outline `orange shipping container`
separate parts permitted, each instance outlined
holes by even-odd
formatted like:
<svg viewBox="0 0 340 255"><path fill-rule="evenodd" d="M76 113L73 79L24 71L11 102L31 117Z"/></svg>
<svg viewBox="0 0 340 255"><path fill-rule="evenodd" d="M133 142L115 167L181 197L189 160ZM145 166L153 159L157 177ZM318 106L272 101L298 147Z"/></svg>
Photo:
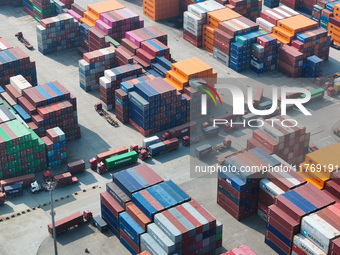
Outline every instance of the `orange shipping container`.
<svg viewBox="0 0 340 255"><path fill-rule="evenodd" d="M100 18L100 14L103 13L111 11L121 9L126 7L114 0L109 0L107 1L88 5L88 11L93 13L97 18L98 19Z"/></svg>
<svg viewBox="0 0 340 255"><path fill-rule="evenodd" d="M177 73L187 80L191 79L192 78L199 78L206 77L210 74L212 73L212 67L211 67L207 64L198 58L194 57L189 59L172 64L172 66L171 70Z"/></svg>
<svg viewBox="0 0 340 255"><path fill-rule="evenodd" d="M158 1L152 0L146 0L144 1L143 2L143 13L147 16L156 21L159 20L165 19L178 16L179 14L179 0L162 0Z"/></svg>
<svg viewBox="0 0 340 255"><path fill-rule="evenodd" d="M225 9L222 9L210 12L207 13L207 24L213 27L214 28L218 28L218 25L220 22L236 18L241 17L241 15L234 11L228 8L223 8Z"/></svg>
<svg viewBox="0 0 340 255"><path fill-rule="evenodd" d="M277 26L287 31L289 35L295 36L298 32L299 33L318 27L318 23L308 18L303 15L299 15L280 20L277 22Z"/></svg>
<svg viewBox="0 0 340 255"><path fill-rule="evenodd" d="M291 42L294 38L295 37L287 33L288 32L279 27L275 27L274 26L272 35L278 39L282 44L287 44L291 43Z"/></svg>
<svg viewBox="0 0 340 255"><path fill-rule="evenodd" d="M340 4L336 4L334 7L333 13L334 17L340 18Z"/></svg>
<svg viewBox="0 0 340 255"><path fill-rule="evenodd" d="M83 23L89 26L90 27L94 27L95 25L95 23L90 20L86 18L80 18L79 21L82 25Z"/></svg>

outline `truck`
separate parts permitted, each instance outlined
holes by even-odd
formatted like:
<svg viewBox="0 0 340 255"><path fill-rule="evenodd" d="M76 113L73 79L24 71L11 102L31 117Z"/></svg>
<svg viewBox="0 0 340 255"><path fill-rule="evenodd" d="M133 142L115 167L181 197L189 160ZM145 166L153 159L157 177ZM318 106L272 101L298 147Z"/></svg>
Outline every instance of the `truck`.
<svg viewBox="0 0 340 255"><path fill-rule="evenodd" d="M102 233L107 231L108 229L108 224L101 218L103 217L97 216L93 218L92 224Z"/></svg>
<svg viewBox="0 0 340 255"><path fill-rule="evenodd" d="M131 151L129 152L111 157L106 159L105 162L106 163L102 162L98 165L97 173L102 174L106 172L114 169L120 166L127 165L135 163L138 159L138 155L136 151Z"/></svg>
<svg viewBox="0 0 340 255"><path fill-rule="evenodd" d="M56 235L57 235L64 232L73 227L79 226L80 224L84 223L84 220L88 221L92 220L93 217L91 212L87 210L86 209L83 213L79 212L73 214L57 221L55 223L55 227ZM52 237L53 235L53 229L52 224L49 224L48 227L48 232L49 232Z"/></svg>
<svg viewBox="0 0 340 255"><path fill-rule="evenodd" d="M23 183L21 182L20 182L10 185L4 187L4 191L6 198L10 198L23 195Z"/></svg>
<svg viewBox="0 0 340 255"><path fill-rule="evenodd" d="M217 136L219 133L219 126L211 126L203 128L202 129L202 135L199 136L194 138L190 138L189 136L185 136L182 138L182 142L183 146L189 146L190 144L194 144L206 139Z"/></svg>
<svg viewBox="0 0 340 255"><path fill-rule="evenodd" d="M72 174L74 174L82 172L85 170L85 164L84 160L78 160L73 162L72 162L67 165L68 169L68 171Z"/></svg>
<svg viewBox="0 0 340 255"><path fill-rule="evenodd" d="M77 177L71 176L73 175L69 172L67 172L62 174L56 175L54 176L54 180L58 182L57 187L65 186L66 185L73 184L77 182L79 182L78 181Z"/></svg>
<svg viewBox="0 0 340 255"><path fill-rule="evenodd" d="M212 145L207 144L200 146L195 149L195 154L198 159L201 159L208 156L209 155L220 152L226 149L231 147L231 140L226 138L225 138L222 143L214 147L210 146Z"/></svg>
<svg viewBox="0 0 340 255"><path fill-rule="evenodd" d="M90 167L92 170L96 170L99 167L103 167L104 164L105 166L105 161L106 159L114 156L123 154L128 152L129 151L127 147L126 146L122 146L122 147L108 151L99 154L98 153L96 157L89 159Z"/></svg>
<svg viewBox="0 0 340 255"><path fill-rule="evenodd" d="M197 128L197 123L194 121L192 121L187 123L176 127L169 130L163 134L161 138L162 138L163 141L166 140L173 138L187 135L191 132L195 132Z"/></svg>
<svg viewBox="0 0 340 255"><path fill-rule="evenodd" d="M4 192L5 185L6 186L12 185L19 182L23 183L22 184L22 187L25 188L25 187L29 187L31 183L35 181L35 175L33 174L27 174L29 175L25 175L12 178L8 179L2 180L0 182L1 191Z"/></svg>

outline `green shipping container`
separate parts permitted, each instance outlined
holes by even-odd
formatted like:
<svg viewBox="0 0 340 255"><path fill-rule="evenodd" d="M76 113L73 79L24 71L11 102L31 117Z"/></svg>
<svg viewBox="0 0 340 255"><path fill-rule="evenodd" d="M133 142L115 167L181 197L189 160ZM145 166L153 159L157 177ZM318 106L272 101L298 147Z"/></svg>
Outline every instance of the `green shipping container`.
<svg viewBox="0 0 340 255"><path fill-rule="evenodd" d="M114 156L105 160L105 165L107 169L111 169L116 167L132 163L137 161L138 157L136 152L135 151L131 151L120 155Z"/></svg>
<svg viewBox="0 0 340 255"><path fill-rule="evenodd" d="M311 91L311 97L310 101L313 100L319 99L324 97L325 90L321 88L318 88L318 89ZM306 97L307 96L304 94L299 97L302 99Z"/></svg>
<svg viewBox="0 0 340 255"><path fill-rule="evenodd" d="M115 46L116 47L120 46L120 43L115 40L109 36L105 36L105 39Z"/></svg>

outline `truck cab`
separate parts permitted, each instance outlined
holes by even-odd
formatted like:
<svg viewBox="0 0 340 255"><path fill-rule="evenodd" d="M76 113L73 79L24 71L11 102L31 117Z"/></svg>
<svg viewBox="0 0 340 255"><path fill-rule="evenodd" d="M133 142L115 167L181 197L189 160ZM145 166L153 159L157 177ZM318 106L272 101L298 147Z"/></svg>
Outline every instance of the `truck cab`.
<svg viewBox="0 0 340 255"><path fill-rule="evenodd" d="M161 135L162 141L170 139L171 137L169 132L165 132L162 136Z"/></svg>
<svg viewBox="0 0 340 255"><path fill-rule="evenodd" d="M190 137L188 136L184 136L182 139L182 145L185 146L189 146L190 144Z"/></svg>
<svg viewBox="0 0 340 255"><path fill-rule="evenodd" d="M143 149L145 148L141 149L139 154L139 158L144 161L145 160L149 158L149 154L147 150L148 149Z"/></svg>
<svg viewBox="0 0 340 255"><path fill-rule="evenodd" d="M130 149L130 151L134 151L138 153L139 151L139 146L136 144L131 144Z"/></svg>
<svg viewBox="0 0 340 255"><path fill-rule="evenodd" d="M41 185L36 181L32 183L31 184L31 192L34 193L38 193L41 189Z"/></svg>

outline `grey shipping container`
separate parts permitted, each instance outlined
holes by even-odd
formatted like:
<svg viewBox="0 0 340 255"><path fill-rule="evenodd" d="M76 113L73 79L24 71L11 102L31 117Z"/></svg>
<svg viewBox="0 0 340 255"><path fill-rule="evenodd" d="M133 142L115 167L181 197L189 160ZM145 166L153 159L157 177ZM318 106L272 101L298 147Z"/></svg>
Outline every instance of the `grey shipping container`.
<svg viewBox="0 0 340 255"><path fill-rule="evenodd" d="M108 230L108 224L99 216L95 216L97 217L94 217L92 222L95 227L99 229L99 231L103 233L104 232Z"/></svg>
<svg viewBox="0 0 340 255"><path fill-rule="evenodd" d="M196 157L200 159L210 154L212 150L212 146L208 144L207 144L200 146L195 149L195 153Z"/></svg>
<svg viewBox="0 0 340 255"><path fill-rule="evenodd" d="M202 129L203 135L207 137L210 137L217 136L219 132L219 127L217 126L213 127L215 126L208 126L210 127L206 127Z"/></svg>

